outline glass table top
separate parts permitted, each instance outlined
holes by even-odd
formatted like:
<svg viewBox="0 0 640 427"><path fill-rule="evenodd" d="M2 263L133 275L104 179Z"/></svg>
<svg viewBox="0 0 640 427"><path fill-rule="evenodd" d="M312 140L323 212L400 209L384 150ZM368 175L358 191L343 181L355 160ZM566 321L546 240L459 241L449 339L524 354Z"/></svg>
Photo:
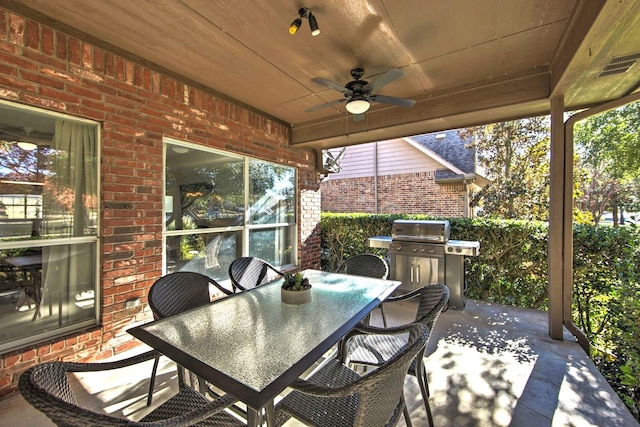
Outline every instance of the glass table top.
<svg viewBox="0 0 640 427"><path fill-rule="evenodd" d="M280 287L282 280L216 301L209 305L131 329L130 333L192 371L255 408L262 406L280 392L318 359L347 332L396 289L401 282L310 270L303 272L312 285L311 302L299 305L284 304L280 299Z"/></svg>

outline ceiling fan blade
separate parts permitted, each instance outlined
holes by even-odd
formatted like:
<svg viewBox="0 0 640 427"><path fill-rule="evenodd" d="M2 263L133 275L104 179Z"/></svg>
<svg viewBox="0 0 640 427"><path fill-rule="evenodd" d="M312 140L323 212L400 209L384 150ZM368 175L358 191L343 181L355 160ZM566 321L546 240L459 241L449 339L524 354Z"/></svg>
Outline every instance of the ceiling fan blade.
<svg viewBox="0 0 640 427"><path fill-rule="evenodd" d="M319 110L323 108L327 107L344 102L347 100L345 99L339 99L337 100L331 101L326 103L315 106L304 111L309 112L311 112Z"/></svg>
<svg viewBox="0 0 640 427"><path fill-rule="evenodd" d="M416 100L401 98L393 97L382 95L372 95L369 99L374 102L403 107L411 107L415 104Z"/></svg>
<svg viewBox="0 0 640 427"><path fill-rule="evenodd" d="M364 91L374 92L382 87L405 75L401 69L394 68L387 71L370 82L361 89Z"/></svg>
<svg viewBox="0 0 640 427"><path fill-rule="evenodd" d="M334 82L319 77L315 77L310 80L313 82L324 86L337 91L344 94L351 94L351 91L343 86L340 85Z"/></svg>

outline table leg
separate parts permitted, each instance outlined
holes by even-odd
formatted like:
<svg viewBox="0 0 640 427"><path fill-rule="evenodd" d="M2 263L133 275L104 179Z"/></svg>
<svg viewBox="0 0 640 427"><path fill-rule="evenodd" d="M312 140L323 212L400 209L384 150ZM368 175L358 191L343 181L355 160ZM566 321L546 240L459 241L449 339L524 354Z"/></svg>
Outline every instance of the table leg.
<svg viewBox="0 0 640 427"><path fill-rule="evenodd" d="M263 427L266 422L266 427L274 427L274 402L270 401L265 407L257 411L251 407L247 406L247 427Z"/></svg>
<svg viewBox="0 0 640 427"><path fill-rule="evenodd" d="M30 269L30 274L31 281L36 307L32 321L34 321L41 316L40 309L41 304L43 295L41 273L39 267L34 269Z"/></svg>
<svg viewBox="0 0 640 427"><path fill-rule="evenodd" d="M269 402L265 408L266 418L266 423L267 427L275 427L275 421L274 404L273 400Z"/></svg>
<svg viewBox="0 0 640 427"><path fill-rule="evenodd" d="M262 425L262 411L257 411L251 407L247 406L247 427L257 427Z"/></svg>

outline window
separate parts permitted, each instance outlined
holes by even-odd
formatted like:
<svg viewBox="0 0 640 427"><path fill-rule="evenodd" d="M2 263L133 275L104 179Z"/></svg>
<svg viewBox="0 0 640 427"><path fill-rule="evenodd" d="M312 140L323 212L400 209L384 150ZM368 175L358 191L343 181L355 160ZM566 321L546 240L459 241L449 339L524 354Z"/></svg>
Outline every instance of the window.
<svg viewBox="0 0 640 427"><path fill-rule="evenodd" d="M164 235L166 272L181 271L196 271L211 277L222 284L228 282L228 269L231 262L239 256L258 256L277 266L294 264L296 252L296 172L294 168L198 147L193 145L167 140L165 144L165 230Z"/></svg>
<svg viewBox="0 0 640 427"><path fill-rule="evenodd" d="M98 123L0 101L0 321L3 332L0 336L0 351L7 351L97 324L99 320L97 267L98 193Z"/></svg>

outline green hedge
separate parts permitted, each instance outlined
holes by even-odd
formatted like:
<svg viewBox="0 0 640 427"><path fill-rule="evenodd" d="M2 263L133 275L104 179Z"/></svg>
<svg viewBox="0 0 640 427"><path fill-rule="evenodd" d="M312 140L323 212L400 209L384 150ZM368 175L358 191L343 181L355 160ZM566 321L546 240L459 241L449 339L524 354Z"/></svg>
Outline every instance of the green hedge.
<svg viewBox="0 0 640 427"><path fill-rule="evenodd" d="M547 228L545 223L448 218L451 225L451 239L480 241L480 257L466 259L467 280L469 287L467 295L471 298L500 303L536 308L546 308L547 294L546 286L547 274ZM352 255L364 252L369 252L384 256L387 250L370 248L367 244L368 237L379 235L390 236L394 219L408 218L413 219L443 219L419 215L379 215L357 214L335 214L323 213L321 222L322 244L322 269L333 272L343 260Z"/></svg>
<svg viewBox="0 0 640 427"><path fill-rule="evenodd" d="M640 411L640 268L640 241L636 227L614 227L583 225L574 225L574 284L573 315L574 323L586 333L592 346L592 359L638 419ZM451 239L480 241L480 257L466 258L467 296L473 299L537 309L546 310L548 301L548 225L544 222L480 219L445 218L451 223ZM367 238L378 235L390 236L393 221L400 218L417 219L444 219L418 215L321 214L322 253L322 269L333 272L343 260L356 253L369 252L384 256L387 250L368 248Z"/></svg>

